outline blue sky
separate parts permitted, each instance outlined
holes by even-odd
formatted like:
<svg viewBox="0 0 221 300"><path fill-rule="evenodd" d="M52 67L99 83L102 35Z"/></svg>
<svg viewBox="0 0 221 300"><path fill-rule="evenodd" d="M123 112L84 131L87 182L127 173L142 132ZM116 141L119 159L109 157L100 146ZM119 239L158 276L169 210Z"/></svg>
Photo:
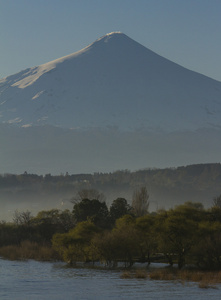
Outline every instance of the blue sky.
<svg viewBox="0 0 221 300"><path fill-rule="evenodd" d="M0 0L0 78L10 75L29 67L36 66L79 50L105 34L114 31L121 31L148 48L165 57L190 69L221 81L221 4L221 0L97 0Z"/></svg>

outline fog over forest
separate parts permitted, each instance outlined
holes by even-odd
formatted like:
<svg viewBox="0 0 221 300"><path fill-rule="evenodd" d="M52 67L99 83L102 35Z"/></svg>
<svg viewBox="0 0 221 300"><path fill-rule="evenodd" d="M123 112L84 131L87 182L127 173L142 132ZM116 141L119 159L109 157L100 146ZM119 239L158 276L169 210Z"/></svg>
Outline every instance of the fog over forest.
<svg viewBox="0 0 221 300"><path fill-rule="evenodd" d="M73 175L69 174L51 175L50 173L43 175L30 174L26 172L20 175L10 174L4 174L0 175L0 201L1 207L0 220L12 220L15 211L29 211L34 215L40 211L55 208L63 210L68 209L72 210L73 206L71 199L81 190L95 189L104 194L107 205L110 206L113 201L119 197L125 198L130 204L131 202L133 193L138 187L145 186L149 194L149 211L155 211L162 208L168 209L188 201L199 202L203 204L205 208L211 207L213 202L213 198L221 194L221 190L220 186L221 180L221 164L217 163L215 164L203 164L184 166L176 168L154 169L146 169L132 172L128 170L123 170L110 173L78 174Z"/></svg>

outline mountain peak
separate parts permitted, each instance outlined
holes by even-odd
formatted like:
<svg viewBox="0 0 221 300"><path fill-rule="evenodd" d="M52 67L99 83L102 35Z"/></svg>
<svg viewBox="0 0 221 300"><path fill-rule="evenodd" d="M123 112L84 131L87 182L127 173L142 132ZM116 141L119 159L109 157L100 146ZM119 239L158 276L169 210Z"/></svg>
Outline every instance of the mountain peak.
<svg viewBox="0 0 221 300"><path fill-rule="evenodd" d="M108 33L97 39L97 41L110 38L116 37L120 37L125 36L125 34L119 31L114 31L116 32L112 32Z"/></svg>
<svg viewBox="0 0 221 300"><path fill-rule="evenodd" d="M104 35L88 46L79 51L36 67L31 68L0 81L0 122L15 123L21 126L46 124L72 128L116 126L121 129L148 128L166 128L171 131L178 128L191 129L202 127L220 126L221 83L186 69L158 55L140 44L123 33L116 31Z"/></svg>
<svg viewBox="0 0 221 300"><path fill-rule="evenodd" d="M108 43L111 41L112 42L117 42L125 40L131 40L128 36L123 33L119 31L115 31L115 32L108 33L103 36L102 36L96 40L90 45L87 47L93 46L97 44Z"/></svg>
<svg viewBox="0 0 221 300"><path fill-rule="evenodd" d="M118 35L126 35L120 31L114 31L109 33L108 33L101 37L101 38L113 36Z"/></svg>

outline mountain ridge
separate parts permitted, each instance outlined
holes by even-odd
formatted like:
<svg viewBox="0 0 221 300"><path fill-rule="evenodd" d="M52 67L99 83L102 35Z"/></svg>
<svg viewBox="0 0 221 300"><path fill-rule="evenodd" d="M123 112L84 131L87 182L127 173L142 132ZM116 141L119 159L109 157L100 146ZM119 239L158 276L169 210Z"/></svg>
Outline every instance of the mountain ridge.
<svg viewBox="0 0 221 300"><path fill-rule="evenodd" d="M41 125L46 124L71 128L105 127L114 126L124 130L131 130L141 128L161 128L171 130L178 129L190 129L194 130L201 127L212 127L221 125L219 119L221 113L220 109L221 83L203 75L189 70L158 55L122 33L116 32L105 35L81 50L39 66L27 69L16 74L5 78L0 81L0 122L12 123L21 126Z"/></svg>

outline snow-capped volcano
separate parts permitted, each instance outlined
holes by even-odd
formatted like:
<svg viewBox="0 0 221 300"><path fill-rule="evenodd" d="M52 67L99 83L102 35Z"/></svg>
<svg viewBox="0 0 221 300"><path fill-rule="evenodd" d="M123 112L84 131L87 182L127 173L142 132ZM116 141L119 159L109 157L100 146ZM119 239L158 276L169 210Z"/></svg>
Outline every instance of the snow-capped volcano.
<svg viewBox="0 0 221 300"><path fill-rule="evenodd" d="M70 128L106 127L114 126L124 130L142 128L152 129L159 128L170 131L181 129L189 129L193 130L204 127L221 127L221 83L180 66L156 54L122 33L116 32L103 36L87 47L77 52L36 67L30 68L0 80L0 123L13 123L20 126L39 125L47 124Z"/></svg>
<svg viewBox="0 0 221 300"><path fill-rule="evenodd" d="M76 173L100 171L111 171L119 169L136 169L148 167L160 167L177 166L185 164L219 162L221 150L221 83L180 66L158 55L121 33L115 32L103 36L87 47L77 52L36 67L30 68L0 80L0 173L8 172L15 173L27 171L41 174L51 172L55 173L66 172ZM17 126L7 126L12 123Z"/></svg>

